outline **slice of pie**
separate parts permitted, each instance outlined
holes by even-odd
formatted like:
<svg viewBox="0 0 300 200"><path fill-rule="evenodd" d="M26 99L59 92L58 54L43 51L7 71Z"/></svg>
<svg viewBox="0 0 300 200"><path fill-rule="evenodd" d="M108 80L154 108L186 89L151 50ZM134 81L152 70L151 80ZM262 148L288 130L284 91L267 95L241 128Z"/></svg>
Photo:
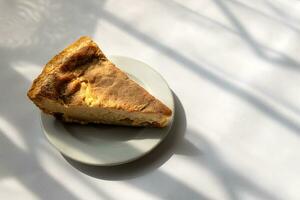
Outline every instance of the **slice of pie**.
<svg viewBox="0 0 300 200"><path fill-rule="evenodd" d="M47 63L42 72L34 81L28 93L28 97L44 112L55 116L67 122L90 123L98 123L137 126L141 126L164 127L169 123L172 113L170 109L160 101L150 94L109 61L96 44L88 37L82 37L58 54Z"/></svg>

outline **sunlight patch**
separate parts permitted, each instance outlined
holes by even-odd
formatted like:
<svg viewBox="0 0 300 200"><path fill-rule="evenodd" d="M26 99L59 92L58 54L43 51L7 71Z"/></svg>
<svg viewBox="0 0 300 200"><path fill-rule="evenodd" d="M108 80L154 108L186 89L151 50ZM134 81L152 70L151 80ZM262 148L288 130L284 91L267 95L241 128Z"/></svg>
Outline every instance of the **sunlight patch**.
<svg viewBox="0 0 300 200"><path fill-rule="evenodd" d="M102 199L110 199L106 194L104 195L102 191L100 193L100 188L92 188L89 183L89 179L87 179L83 176L79 176L79 175L74 169L70 170L69 168L70 166L66 163L62 163L62 158L57 156L53 152L48 149L44 147L40 147L37 155L39 162L49 177L50 176L60 185L67 191L71 193L79 199L84 199L88 198L84 195L88 194L90 199L98 199L102 195L107 198ZM63 174L63 178L62 179L61 174ZM76 190L73 189L76 188Z"/></svg>
<svg viewBox="0 0 300 200"><path fill-rule="evenodd" d="M28 150L28 149L25 143L22 139L22 138L19 133L19 131L14 128L8 121L1 117L0 118L0 130L6 137L10 139L12 143L13 143L17 146L23 150Z"/></svg>
<svg viewBox="0 0 300 200"><path fill-rule="evenodd" d="M25 78L26 78L26 80L32 81L34 78L38 76L41 71L41 70L40 66L31 63L23 62L16 62L18 63L14 63L12 67L13 67L13 69Z"/></svg>
<svg viewBox="0 0 300 200"><path fill-rule="evenodd" d="M0 189L1 199L9 199L12 197L15 199L27 199L38 200L37 196L32 192L26 188L26 186L21 183L20 182L16 177L7 177L1 180L1 185Z"/></svg>

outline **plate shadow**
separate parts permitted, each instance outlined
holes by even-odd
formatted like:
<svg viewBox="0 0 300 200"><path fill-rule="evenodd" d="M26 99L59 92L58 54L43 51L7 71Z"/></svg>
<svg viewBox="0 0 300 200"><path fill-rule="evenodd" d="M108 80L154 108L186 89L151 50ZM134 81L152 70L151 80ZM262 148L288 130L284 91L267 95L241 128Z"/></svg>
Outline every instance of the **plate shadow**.
<svg viewBox="0 0 300 200"><path fill-rule="evenodd" d="M118 180L131 179L140 176L142 176L158 168L166 162L175 152L175 148L181 140L182 142L186 129L186 117L184 109L179 99L172 90L175 106L175 112L173 124L169 134L167 136L158 146L149 153L142 157L134 161L128 163L115 166L94 166L81 163L70 158L62 154L66 161L73 167L83 173L89 176L100 179L109 180Z"/></svg>

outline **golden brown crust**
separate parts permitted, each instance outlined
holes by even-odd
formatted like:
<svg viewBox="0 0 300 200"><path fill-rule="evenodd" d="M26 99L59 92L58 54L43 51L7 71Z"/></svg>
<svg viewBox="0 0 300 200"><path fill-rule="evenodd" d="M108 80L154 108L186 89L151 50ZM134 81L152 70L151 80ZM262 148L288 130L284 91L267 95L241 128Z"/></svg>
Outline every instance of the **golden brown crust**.
<svg viewBox="0 0 300 200"><path fill-rule="evenodd" d="M43 98L50 99L57 102L66 107L70 106L83 105L95 107L111 108L128 112L157 113L171 117L172 111L166 106L140 86L129 78L125 73L120 70L106 58L99 48L90 38L85 36L76 41L49 61L44 68L42 72L34 81L28 93L28 97L39 107L47 113L52 113L44 109L40 104Z"/></svg>
<svg viewBox="0 0 300 200"><path fill-rule="evenodd" d="M32 85L30 89L27 94L30 99L34 101L40 97L45 97L53 99L57 99L57 95L55 92L55 84L57 72L60 68L67 68L68 64L72 65L72 62L75 63L74 61L78 60L81 56L80 55L84 56L88 53L98 55L104 55L95 43L87 36L83 36L66 48L61 52L52 58L45 66L41 74L34 80ZM89 48L93 51L87 51L87 48Z"/></svg>

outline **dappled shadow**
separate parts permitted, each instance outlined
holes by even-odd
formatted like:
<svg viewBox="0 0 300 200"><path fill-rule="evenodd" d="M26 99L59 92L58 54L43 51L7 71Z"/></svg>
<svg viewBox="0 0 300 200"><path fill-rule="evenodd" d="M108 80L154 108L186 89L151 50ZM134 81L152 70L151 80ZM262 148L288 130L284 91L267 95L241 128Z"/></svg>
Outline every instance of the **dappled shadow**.
<svg viewBox="0 0 300 200"><path fill-rule="evenodd" d="M30 85L31 77L33 78L51 56L53 56L53 52L59 51L69 43L84 34L92 35L99 19L98 16L87 14L89 7L96 7L100 10L105 1L77 1L73 2L41 0L37 1L22 0L13 0L11 1L1 1L0 14L0 36L6 39L0 40L1 70L0 88L1 92L0 101L5 102L5 106L0 106L0 113L4 120L12 127L14 127L14 133L10 133L6 125L1 124L0 129L0 138L1 160L0 179L10 178L14 179L35 196L39 199L78 199L76 194L46 171L46 169L38 158L39 151L47 147L42 147L41 143L44 139L40 131L40 126L37 119L38 114L37 110L32 110L33 106L26 97L26 93ZM5 135L16 134L25 144L24 149L17 146ZM109 197L102 194L101 189L91 187L98 196L109 200ZM76 178L84 184L90 184L80 176ZM18 71L15 67L23 62L28 64L24 68L21 64Z"/></svg>
<svg viewBox="0 0 300 200"><path fill-rule="evenodd" d="M188 20L194 22L195 22L196 25L201 27L205 26L206 23L210 25L212 25L223 30L233 34L238 34L238 32L229 26L226 25L216 20L206 16L189 8L183 4L176 2L178 1L173 0L171 1L166 1L162 2L163 4L176 9L179 9L180 12L183 12L190 16L190 15L194 17Z"/></svg>
<svg viewBox="0 0 300 200"><path fill-rule="evenodd" d="M73 193L65 188L45 171L36 158L41 135L36 118L37 112L32 111L32 106L25 98L30 82L13 69L13 65L19 62L26 62L38 65L44 64L53 54L78 37L85 34L92 35L98 19L102 17L113 25L135 37L144 43L189 69L217 86L249 103L272 119L296 133L300 132L299 125L271 106L258 97L246 91L223 76L212 71L168 46L141 32L121 18L114 15L108 11L101 11L104 1L77 1L70 3L63 1L38 1L36 5L31 1L12 0L14 1L4 1L9 8L5 12L15 11L13 20L2 18L0 25L0 31L8 31L4 35L5 40L0 40L1 70L0 88L1 92L0 100L6 102L6 106L0 108L0 112L20 133L28 148L28 152L18 148L1 132L0 139L1 159L9 161L3 163L0 173L0 178L14 177L26 188L34 193L38 198L43 199L53 198L58 199L76 199ZM201 164L206 166L219 180L231 199L239 199L239 190L244 190L264 199L279 199L269 192L262 189L243 175L233 170L218 154L213 146L204 138L197 138L203 142L202 147L197 147L187 140L182 139L186 126L185 114L179 100L175 98L177 113L175 117L179 117L179 123L174 123L174 129L160 146L146 156L134 162L118 166L107 168L85 166L67 159L70 164L84 173L94 177L109 180L119 180L130 179L130 183L137 187L155 194L162 198L166 197L160 189L160 182L140 184L133 179L153 172L154 179L161 181L162 185L173 183L177 184L176 190L190 193L191 197L197 199L208 199L205 195L198 192L158 169L162 165L175 153L190 156L196 159L201 158ZM239 34L259 57L276 64L287 66L294 70L298 70L299 65L296 61L284 54L264 47L257 43L222 1L214 0L234 26L236 30L230 31ZM37 171L36 177L30 180L23 176L25 172L32 173ZM228 29L221 24L217 23L220 28ZM101 195L99 188L92 188L96 191ZM15 82L8 86L12 77ZM214 20L204 18L213 24ZM89 183L78 177L85 184ZM268 56L270 51L273 56ZM199 135L197 132L192 135ZM6 26L8 22L11 26Z"/></svg>
<svg viewBox="0 0 300 200"><path fill-rule="evenodd" d="M264 60L272 63L279 67L287 67L294 70L300 70L300 66L299 62L282 52L273 49L268 47L261 44L248 32L246 28L238 19L235 15L229 8L226 4L226 2L233 4L248 10L258 15L285 26L289 28L299 34L299 29L296 27L290 24L285 20L280 20L274 17L268 15L247 5L236 0L229 0L225 1L219 0L213 0L220 9L223 14L224 14L231 24L231 26L225 25L215 20L201 14L173 0L174 1L166 2L163 3L186 12L190 15L194 16L202 23L197 23L202 26L207 22L227 32L231 33L240 37L250 48L257 56ZM271 7L270 2L268 2L269 6Z"/></svg>
<svg viewBox="0 0 300 200"><path fill-rule="evenodd" d="M190 18L185 17L189 21L195 22L196 25L203 27L207 23L215 27L220 29L226 33L230 33L235 35L239 37L249 45L254 48L254 52L259 53L259 58L267 62L271 61L265 56L269 56L271 60L273 56L274 57L281 57L284 59L279 59L276 64L281 65L291 64L292 66L296 66L300 68L299 62L288 57L282 53L263 46L251 36L249 32L247 32L243 25L236 19L234 15L230 13L230 20L233 16L233 22L230 21L232 25L226 25L218 21L201 14L200 12L197 12L182 4L174 0L170 1L166 1L162 3L181 12L185 12L188 16L194 16ZM286 16L282 16L278 19L270 15L268 15L263 12L249 6L248 5L237 0L227 0L222 3L222 6L226 2L242 8L247 10L255 14L263 17L271 21L278 23L287 27L299 33L299 28L294 26L289 23L288 24L289 20ZM275 102L283 106L293 113L300 115L300 108L294 105L293 105L282 99L273 95L268 94L267 92L253 85L251 85L254 89L270 99ZM223 74L223 77L229 77L234 80L242 83L244 81L235 79L228 74L221 70L220 66L214 66L208 63L209 67L212 67L219 72ZM266 4L271 8L274 9L274 5L269 1L265 0ZM276 8L276 13L280 12L279 8ZM228 8L226 11L229 12Z"/></svg>
<svg viewBox="0 0 300 200"><path fill-rule="evenodd" d="M271 48L264 46L257 41L252 36L238 19L235 15L229 8L224 1L220 0L213 0L215 3L219 8L224 15L231 23L238 32L240 37L244 40L253 51L256 55L263 59L268 61L281 67L288 67L294 70L300 70L300 64L295 60L282 52L280 52Z"/></svg>
<svg viewBox="0 0 300 200"><path fill-rule="evenodd" d="M247 91L242 87L227 78L223 74L217 73L204 66L201 65L170 47L158 41L152 37L138 30L134 27L122 19L114 15L108 11L103 11L100 16L112 24L140 40L140 41L157 50L158 50L166 56L189 69L207 80L221 88L225 91L230 93L236 96L250 104L262 112L267 116L273 120L279 123L293 132L298 134L300 131L300 126L295 120L291 119L282 113L276 108L270 105L262 99Z"/></svg>
<svg viewBox="0 0 300 200"><path fill-rule="evenodd" d="M11 168L10 172L1 170L2 177L13 176L17 179L27 188L42 199L47 199L46 195L51 198L77 199L72 192L64 188L61 183L52 178L40 165L36 157L39 150L37 147L41 139L41 133L33 130L40 130L38 126L38 121L34 120L31 116L36 116L38 112L32 111L32 106L26 98L26 92L30 84L29 80L13 68L13 64L20 62L27 62L41 67L53 54L75 39L80 35L85 34L91 35L99 18L99 6L98 1L89 1L82 3L78 2L70 4L63 2L53 1L48 11L42 14L36 13L37 16L41 15L37 22L30 25L37 25L37 29L28 37L15 37L11 37L9 41L0 44L0 52L3 57L1 65L4 66L2 72L4 74L1 82L2 100L7 102L7 107L1 107L1 114L18 130L28 149L26 153L19 149L13 150L9 147L3 146L0 148L11 150L7 155L12 156L11 152L18 152L14 156L17 158L29 159L23 162L26 163L31 160L32 167L28 167L28 174L32 174L33 168L39 173L36 178L30 179L26 177L20 177L23 172L19 175L14 170L20 167L24 169L24 164L16 165L13 159L11 164L4 165L7 169ZM124 179L129 176L134 177L152 170L161 165L172 156L172 146L176 143L185 131L186 123L185 115L181 104L177 106L176 112L181 113L175 118L181 122L177 123L168 138L156 149L150 154L134 164L140 165L140 169L132 170L122 176L121 172L114 174L113 170L107 175L106 179ZM36 5L29 1L12 1L10 6L25 10L36 9L44 5ZM6 88L6 83L13 77L19 82L12 86L9 92ZM191 192L194 197L202 197L206 199L203 195L188 188L185 189ZM89 186L99 194L99 197L103 196L99 188L93 188L90 184ZM172 177L164 176L164 180L169 181L173 181ZM77 179L81 180L83 184L89 184L78 176ZM15 148L12 144L3 139L2 141ZM84 12L91 8L95 9L94 12ZM153 187L147 187L146 184L144 189L153 190ZM18 110L18 112L11 112L12 108ZM36 74L30 72L31 77ZM185 185L179 182L179 186ZM44 3L49 1L38 1ZM54 14L58 18L52 17ZM39 12L38 9L33 12ZM20 18L16 20L24 20ZM176 97L174 101L178 101ZM42 179L44 181L36 181ZM85 20L86 22L80 23ZM52 193L52 197L49 193Z"/></svg>
<svg viewBox="0 0 300 200"><path fill-rule="evenodd" d="M200 133L193 130L187 130L190 137L198 146L194 148L193 152L197 152L197 160L199 164L206 167L211 173L221 184L227 195L230 200L238 200L243 198L242 194L249 194L253 197L260 199L271 200L278 200L283 198L276 196L273 191L269 191L245 175L237 171L220 156L218 150L205 136Z"/></svg>
<svg viewBox="0 0 300 200"><path fill-rule="evenodd" d="M210 18L185 6L184 5L173 0L168 2L163 2L163 4L174 7L183 11L190 15L194 16L199 22L196 21L197 24L203 26L206 22L229 33L239 36L250 48L254 53L262 59L266 61L270 62L276 66L281 67L287 67L293 70L300 70L300 65L298 61L290 57L284 53L265 46L260 43L248 32L246 28L238 19L225 3L227 2L233 4L248 10L258 15L285 26L299 34L299 30L300 29L286 22L288 21L283 19L280 20L274 17L268 15L247 5L236 0L229 0L225 1L219 0L213 0L220 9L223 14L224 14L231 24L231 26L226 25L220 22ZM267 4L271 4L270 2ZM190 20L193 21L193 19Z"/></svg>
<svg viewBox="0 0 300 200"><path fill-rule="evenodd" d="M16 146L5 136L5 134L0 131L1 157L3 162L1 163L0 180L9 177L13 177L27 189L40 199L61 199L59 198L68 199L78 199L72 192L59 183L46 172L35 157L32 152L25 152L21 149ZM33 181L23 174L30 174L34 177L35 176L43 179L43 181ZM49 188L50 188L56 191L52 193L47 192ZM9 156L5 159L5 155ZM15 166L21 167L19 168Z"/></svg>
<svg viewBox="0 0 300 200"><path fill-rule="evenodd" d="M300 28L290 23L290 19L283 15L279 8L275 7L270 1L265 0L265 4L270 8L275 11L275 13L279 14L280 17L276 17L269 15L250 6L237 0L226 0L226 2L233 4L241 8L243 8L255 14L263 17L269 20L280 24L293 31L298 34L300 33Z"/></svg>
<svg viewBox="0 0 300 200"><path fill-rule="evenodd" d="M281 25L282 25L298 34L300 33L300 28L290 23L291 19L286 16L278 7L274 6L272 2L265 0L265 4L281 17L275 17L269 14L264 13L264 12L254 8L241 1L235 0L227 0L223 2L228 2L229 4L234 5L240 8L246 9L246 10L251 12L254 14L264 18L270 21L275 22ZM239 34L238 30L236 30L232 27L224 24L216 20L201 14L201 13L194 10L175 0L171 0L173 1L166 1L162 3L169 6L170 6L174 8L180 9L181 12L185 12L189 15L195 16L196 20L190 19L191 21L195 21L196 23L195 24L200 26L203 27L204 23L202 22L206 22L217 27L229 32L233 34ZM295 23L297 24L296 20Z"/></svg>
<svg viewBox="0 0 300 200"><path fill-rule="evenodd" d="M25 61L32 63L36 63L42 66L53 54L53 52L57 52L61 50L76 39L83 35L91 35L94 33L99 17L93 13L89 12L90 7L101 10L102 7L105 1L98 1L94 0L86 1L81 1L77 0L70 2L56 0L52 1L48 0L38 0L34 1L26 0L13 0L9 1L4 1L1 5L2 7L0 17L0 34L5 40L0 40L0 52L3 59L9 62Z"/></svg>

